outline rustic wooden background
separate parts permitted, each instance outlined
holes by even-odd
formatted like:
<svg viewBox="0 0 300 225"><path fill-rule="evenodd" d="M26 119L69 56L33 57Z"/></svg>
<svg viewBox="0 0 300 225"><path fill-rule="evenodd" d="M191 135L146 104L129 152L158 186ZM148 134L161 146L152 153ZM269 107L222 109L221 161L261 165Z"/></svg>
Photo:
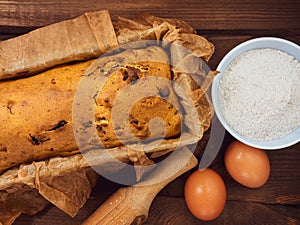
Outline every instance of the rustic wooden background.
<svg viewBox="0 0 300 225"><path fill-rule="evenodd" d="M178 18L184 20L197 29L199 35L203 35L215 44L216 51L208 65L214 70L224 55L237 44L255 37L272 36L284 38L300 45L300 1L282 0L284 1L260 0L214 0L210 1L196 0L149 0L145 1L137 0L114 0L110 1L98 0L88 0L84 1L76 0L50 0L46 1L36 0L29 1L25 0L17 1L0 1L0 40L11 38L28 32L39 27L67 19L73 18L85 12L106 9L110 11L112 19L115 20L120 16L128 18L134 18L141 12L147 12L157 16ZM183 185L188 174L183 175L164 188L155 199L151 207L149 217L145 224L149 225L164 224L176 225L211 224L300 224L300 143L285 149L274 151L268 151L271 163L271 177L266 185L258 189L248 189L233 181L225 170L223 162L223 152L227 145L234 139L227 134L220 152L211 167L220 173L225 181L228 193L226 206L222 215L213 222L203 222L193 217L189 212L184 202L183 193ZM86 205L75 218L71 218L50 204L45 210L34 216L23 215L15 223L16 225L41 224L45 225L60 224L77 225L83 221L107 198L121 186L101 178Z"/></svg>

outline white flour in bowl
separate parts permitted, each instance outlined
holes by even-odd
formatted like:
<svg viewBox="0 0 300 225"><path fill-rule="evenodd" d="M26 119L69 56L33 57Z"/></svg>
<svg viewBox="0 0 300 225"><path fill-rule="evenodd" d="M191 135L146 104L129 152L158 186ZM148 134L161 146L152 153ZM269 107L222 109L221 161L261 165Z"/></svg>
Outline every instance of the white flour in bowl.
<svg viewBox="0 0 300 225"><path fill-rule="evenodd" d="M245 137L254 140L274 140L285 136L300 126L300 63L291 56L281 51L267 48L265 49L257 49L246 52L237 57L228 67L220 79L219 86L219 99L223 116L227 122L236 132Z"/></svg>

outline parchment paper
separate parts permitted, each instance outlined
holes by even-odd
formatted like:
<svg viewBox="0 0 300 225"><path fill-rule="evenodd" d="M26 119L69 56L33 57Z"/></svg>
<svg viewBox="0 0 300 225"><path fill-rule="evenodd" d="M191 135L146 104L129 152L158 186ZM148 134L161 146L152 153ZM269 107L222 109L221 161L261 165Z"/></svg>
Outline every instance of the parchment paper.
<svg viewBox="0 0 300 225"><path fill-rule="evenodd" d="M183 21L175 19L166 19L144 14L136 20L129 20L121 17L113 26L107 11L85 13L80 17L41 28L24 35L0 43L0 79L7 79L31 75L38 76L38 72L63 63L72 62L76 60L85 60L97 57L107 50L119 45L138 40L161 40L188 48L191 51L183 51L175 47L170 49L173 66L173 80L182 86L195 103L198 114L199 122L194 123L195 115L189 115L189 106L178 90L182 106L186 113L184 123L190 129L184 134L183 142L179 143L177 138L164 141L156 148L142 154L132 151L130 147L121 147L110 149L110 158L105 154L94 158L92 150L87 152L94 160L94 164L100 165L105 169L110 168L112 173L120 169L110 165L111 155L123 162L128 162L138 166L152 163L152 159L166 154L172 151L179 145L187 145L196 143L202 138L203 134L209 127L213 111L210 103L205 93L213 78L213 73L205 71L202 60L208 61L214 51L214 45L202 37L196 34L195 30ZM86 162L80 153L69 157L57 157L47 160L25 164L7 171L0 176L0 224L11 224L22 212L33 214L43 209L49 201L71 216L75 216L78 211L85 203L97 179L97 175ZM189 68L184 73L180 68L193 59L193 68ZM194 130L195 125L202 131L197 134L187 132ZM138 175L142 179L143 171ZM191 78L191 74L195 78L198 82Z"/></svg>
<svg viewBox="0 0 300 225"><path fill-rule="evenodd" d="M15 38L0 42L0 80L17 77L23 77L46 69L54 66L60 64L76 60L81 60L93 58L98 56L110 49L118 45L116 37L108 10L86 13L81 16L71 20L67 20L37 29L27 34Z"/></svg>

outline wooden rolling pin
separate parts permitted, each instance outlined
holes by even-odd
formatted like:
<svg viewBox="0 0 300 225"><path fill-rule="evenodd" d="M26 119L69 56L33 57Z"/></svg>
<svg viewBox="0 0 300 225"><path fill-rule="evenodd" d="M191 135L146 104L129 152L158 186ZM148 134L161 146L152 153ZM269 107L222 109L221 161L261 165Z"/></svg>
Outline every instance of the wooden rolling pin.
<svg viewBox="0 0 300 225"><path fill-rule="evenodd" d="M146 179L136 185L124 188L121 188L116 192L97 209L82 225L119 225L140 224L147 218L150 206L153 200L160 190L177 177L196 166L198 162L195 156L189 151L187 147L182 148L177 150L165 160L156 166Z"/></svg>

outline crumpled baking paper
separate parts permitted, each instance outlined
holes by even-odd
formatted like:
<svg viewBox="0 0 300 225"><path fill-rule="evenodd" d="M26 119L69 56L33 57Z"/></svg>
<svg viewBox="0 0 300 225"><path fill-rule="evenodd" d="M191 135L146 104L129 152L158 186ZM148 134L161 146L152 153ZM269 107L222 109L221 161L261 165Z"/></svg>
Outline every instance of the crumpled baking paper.
<svg viewBox="0 0 300 225"><path fill-rule="evenodd" d="M113 24L107 10L97 12L87 13L77 18L50 25L36 30L29 33L0 43L0 65L5 67L0 71L0 80L35 75L39 72L57 65L78 60L86 60L98 57L106 51L120 45L139 40L160 40L174 44L170 47L173 76L173 80L183 88L196 107L197 114L193 115L189 113L190 104L180 90L175 90L180 98L182 106L185 111L184 122L190 132L199 128L201 132L196 134L187 132L183 134L180 144L176 138L167 140L151 151L139 152L131 151L137 148L119 147L105 151L101 154L88 150L85 157L91 157L93 165L99 165L105 169L109 169L113 173L119 170L112 165L111 156L125 163L132 163L138 167L142 165L148 165L153 163L152 159L162 156L172 151L179 145L187 145L196 143L202 138L203 134L209 127L213 111L210 103L205 93L209 87L214 75L212 72L205 71L203 61L208 61L214 52L214 45L201 36L197 35L195 30L184 21L173 19L160 18L146 14L142 14L135 20L120 18ZM11 224L22 213L33 214L41 210L50 202L71 216L75 216L78 211L85 203L97 179L98 175L94 172L81 154L64 157L55 157L48 160L29 163L9 170L0 175L0 224ZM186 51L175 46L182 46L190 51ZM142 178L143 170L137 175ZM199 121L195 124L195 117ZM34 55L30 52L38 52Z"/></svg>

